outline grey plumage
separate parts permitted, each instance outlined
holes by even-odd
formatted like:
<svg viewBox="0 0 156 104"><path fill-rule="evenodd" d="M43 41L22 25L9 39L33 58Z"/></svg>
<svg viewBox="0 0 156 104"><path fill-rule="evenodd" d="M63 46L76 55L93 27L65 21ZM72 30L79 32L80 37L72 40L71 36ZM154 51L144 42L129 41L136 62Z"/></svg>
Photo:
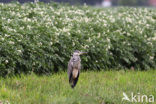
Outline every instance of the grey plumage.
<svg viewBox="0 0 156 104"><path fill-rule="evenodd" d="M69 82L72 88L74 88L77 83L80 73L81 67L81 62L80 55L86 53L86 52L75 51L72 56L69 62L68 63L68 72Z"/></svg>

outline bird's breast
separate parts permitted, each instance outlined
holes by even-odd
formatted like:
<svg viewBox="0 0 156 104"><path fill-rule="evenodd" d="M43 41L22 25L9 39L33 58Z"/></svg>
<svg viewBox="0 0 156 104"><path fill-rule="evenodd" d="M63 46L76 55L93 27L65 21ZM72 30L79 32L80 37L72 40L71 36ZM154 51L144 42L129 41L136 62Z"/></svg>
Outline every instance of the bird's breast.
<svg viewBox="0 0 156 104"><path fill-rule="evenodd" d="M78 69L73 69L72 76L73 74L72 78L73 76L73 79L77 78L78 74Z"/></svg>
<svg viewBox="0 0 156 104"><path fill-rule="evenodd" d="M78 60L77 62L73 62L73 68L79 69L78 68L80 64L80 62Z"/></svg>

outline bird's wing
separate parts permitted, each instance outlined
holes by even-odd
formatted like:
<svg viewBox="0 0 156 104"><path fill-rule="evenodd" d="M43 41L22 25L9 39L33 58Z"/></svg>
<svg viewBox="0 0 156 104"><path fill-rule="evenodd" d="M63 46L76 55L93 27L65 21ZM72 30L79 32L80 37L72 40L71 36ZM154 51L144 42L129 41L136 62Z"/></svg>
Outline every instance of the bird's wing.
<svg viewBox="0 0 156 104"><path fill-rule="evenodd" d="M68 75L69 79L72 72L73 69L72 68L73 64L71 60L68 62Z"/></svg>
<svg viewBox="0 0 156 104"><path fill-rule="evenodd" d="M81 62L79 62L78 66L78 70L80 74L81 66Z"/></svg>

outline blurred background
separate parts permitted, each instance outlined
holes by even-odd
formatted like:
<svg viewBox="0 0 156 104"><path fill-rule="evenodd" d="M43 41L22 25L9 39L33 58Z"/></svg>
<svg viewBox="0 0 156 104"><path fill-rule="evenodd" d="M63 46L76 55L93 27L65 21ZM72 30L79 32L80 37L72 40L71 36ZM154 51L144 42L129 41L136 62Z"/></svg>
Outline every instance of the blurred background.
<svg viewBox="0 0 156 104"><path fill-rule="evenodd" d="M28 2L33 2L37 1L44 2L52 2L50 1L59 2L68 3L73 5L76 4L89 5L103 7L118 6L151 6L156 7L156 0L0 0L0 2L6 3L10 2L17 1L21 3Z"/></svg>

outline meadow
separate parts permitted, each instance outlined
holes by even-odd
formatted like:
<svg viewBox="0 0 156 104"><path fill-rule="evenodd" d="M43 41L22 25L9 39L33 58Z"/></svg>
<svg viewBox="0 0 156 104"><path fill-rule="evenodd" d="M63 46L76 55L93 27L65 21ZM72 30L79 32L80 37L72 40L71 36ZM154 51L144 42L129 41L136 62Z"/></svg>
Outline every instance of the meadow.
<svg viewBox="0 0 156 104"><path fill-rule="evenodd" d="M124 92L130 97L132 92L133 93L137 95L136 96L146 95L148 96L153 95L156 99L156 88L155 84L156 80L155 74L156 76L156 72L155 70L145 71L129 71L122 70L118 71L102 71L98 72L94 71L90 71L82 72L79 79L77 86L73 89L69 86L67 74L66 72L61 72L53 75L45 76L47 75L39 76L38 76L34 74L28 75L24 75L22 74L19 76L4 78L0 78L0 100L5 103L3 104L132 104L132 102L126 101L122 101L123 96L123 92ZM146 101L144 98L144 102L137 103L140 104L149 104L151 103ZM150 104L155 104L156 103L152 103Z"/></svg>

